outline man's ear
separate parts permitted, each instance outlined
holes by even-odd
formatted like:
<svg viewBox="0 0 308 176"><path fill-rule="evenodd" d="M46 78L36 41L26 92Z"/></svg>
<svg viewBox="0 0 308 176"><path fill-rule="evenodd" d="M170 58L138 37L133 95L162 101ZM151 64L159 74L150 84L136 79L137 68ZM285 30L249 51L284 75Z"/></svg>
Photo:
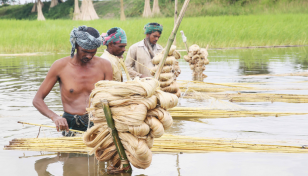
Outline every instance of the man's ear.
<svg viewBox="0 0 308 176"><path fill-rule="evenodd" d="M110 42L108 45L108 47L112 47L114 45L113 42Z"/></svg>
<svg viewBox="0 0 308 176"><path fill-rule="evenodd" d="M78 45L76 41L75 45L75 49L77 49L79 45Z"/></svg>
<svg viewBox="0 0 308 176"><path fill-rule="evenodd" d="M151 34L146 34L146 37L149 38Z"/></svg>

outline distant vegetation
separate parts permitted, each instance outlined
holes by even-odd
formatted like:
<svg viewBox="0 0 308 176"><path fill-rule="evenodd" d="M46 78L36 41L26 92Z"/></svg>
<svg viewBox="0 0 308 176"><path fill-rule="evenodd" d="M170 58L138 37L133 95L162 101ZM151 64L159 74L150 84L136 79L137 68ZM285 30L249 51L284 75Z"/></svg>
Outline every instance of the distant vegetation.
<svg viewBox="0 0 308 176"><path fill-rule="evenodd" d="M281 15L267 15L227 16L205 17L185 17L182 22L179 31L183 30L188 39L188 45L197 44L203 47L209 44L211 48L230 47L253 46L276 45L302 45L307 44L308 38L308 14L283 14ZM161 45L165 46L173 27L173 18L154 18L150 20L143 18L132 18L125 21L110 19L102 19L90 21L57 20L37 21L15 20L0 20L0 53L48 52L54 52L69 53L70 49L69 35L72 28L81 25L85 25L95 27L102 33L115 26L123 28L128 36L128 46L143 39L144 37L143 26L150 21L154 21L160 23L165 27L159 42ZM185 45L181 41L181 36L177 34L177 43L178 49L184 49ZM100 47L98 51L103 51L104 47Z"/></svg>
<svg viewBox="0 0 308 176"><path fill-rule="evenodd" d="M239 15L275 14L307 14L308 0L192 0L186 13L186 17L209 16ZM18 19L37 20L37 13L30 13L34 3L23 5L0 6L0 19ZM46 19L72 19L73 13L73 8L74 0L69 0L54 7L49 10L50 2L44 2L43 12ZM120 18L120 0L113 0L111 1L94 1L94 6L98 15L102 18ZM125 13L126 17L141 17L144 6L144 0L124 0ZM159 0L159 3L162 14L157 17L169 17L173 16L174 10L174 0ZM184 1L185 0L179 0L179 12Z"/></svg>

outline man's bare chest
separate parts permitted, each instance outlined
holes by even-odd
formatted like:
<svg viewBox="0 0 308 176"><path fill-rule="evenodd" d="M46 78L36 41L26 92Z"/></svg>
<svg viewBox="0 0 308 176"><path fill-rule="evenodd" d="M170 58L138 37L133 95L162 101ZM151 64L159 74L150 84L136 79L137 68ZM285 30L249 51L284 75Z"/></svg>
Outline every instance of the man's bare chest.
<svg viewBox="0 0 308 176"><path fill-rule="evenodd" d="M61 92L67 94L73 95L74 94L79 94L90 93L94 88L95 83L103 79L104 75L98 71L94 71L80 70L72 70L63 72L59 75L59 81L61 88Z"/></svg>

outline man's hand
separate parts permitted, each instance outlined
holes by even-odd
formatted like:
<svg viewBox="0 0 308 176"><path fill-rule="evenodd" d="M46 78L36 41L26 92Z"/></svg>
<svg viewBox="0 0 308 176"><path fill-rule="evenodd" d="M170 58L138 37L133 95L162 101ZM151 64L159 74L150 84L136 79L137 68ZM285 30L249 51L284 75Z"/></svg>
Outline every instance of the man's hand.
<svg viewBox="0 0 308 176"><path fill-rule="evenodd" d="M65 118L58 116L52 119L54 122L56 126L58 132L61 131L65 130L68 131L69 131L69 126L68 128L67 120Z"/></svg>

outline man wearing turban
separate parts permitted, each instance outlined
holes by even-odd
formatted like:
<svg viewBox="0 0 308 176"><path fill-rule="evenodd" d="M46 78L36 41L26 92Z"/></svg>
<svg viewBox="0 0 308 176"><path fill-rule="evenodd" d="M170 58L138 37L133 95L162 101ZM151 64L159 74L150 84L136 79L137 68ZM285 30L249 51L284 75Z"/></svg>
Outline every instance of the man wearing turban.
<svg viewBox="0 0 308 176"><path fill-rule="evenodd" d="M86 113L86 109L89 103L89 96L94 87L95 83L101 80L112 80L112 68L110 63L108 60L95 56L98 47L100 47L102 40L98 31L91 27L82 26L73 29L70 34L70 41L72 46L71 55L60 59L53 63L45 79L41 85L33 100L33 105L37 108L40 113L49 118L54 122L58 131L73 129L84 131L86 131L88 124L88 117ZM50 110L44 101L45 97L49 94L52 89L57 82L59 83L64 113L62 117ZM76 49L78 51L74 54Z"/></svg>
<svg viewBox="0 0 308 176"><path fill-rule="evenodd" d="M101 57L102 58L109 60L112 66L113 72L113 80L115 81L119 81L119 82L123 81L121 68L120 59L122 60L123 58L123 53L125 52L125 48L127 44L127 38L124 30L120 28L116 27L114 27L107 31L107 33L103 33L101 36L103 41L102 44L107 46L107 49L106 49Z"/></svg>
<svg viewBox="0 0 308 176"><path fill-rule="evenodd" d="M157 23L149 23L144 26L144 32L146 36L143 40L139 42L134 44L129 48L127 56L125 62L125 64L131 77L133 78L137 76L142 78L145 77L151 77L150 69L154 66L152 62L153 57L158 53L160 53L163 49L164 48L160 45L156 43L159 39L163 29L163 26Z"/></svg>

